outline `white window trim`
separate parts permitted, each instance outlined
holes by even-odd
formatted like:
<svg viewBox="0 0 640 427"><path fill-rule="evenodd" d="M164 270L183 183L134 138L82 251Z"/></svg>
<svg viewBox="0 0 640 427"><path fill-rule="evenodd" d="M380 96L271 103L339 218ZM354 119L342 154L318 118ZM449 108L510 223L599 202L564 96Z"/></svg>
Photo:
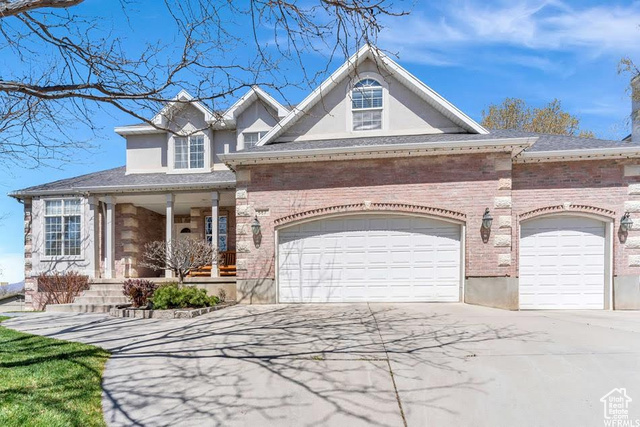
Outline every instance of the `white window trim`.
<svg viewBox="0 0 640 427"><path fill-rule="evenodd" d="M197 132L190 135L169 135L168 140L168 148L167 159L168 173L180 174L209 172L211 169L211 153L210 155L212 137L211 139L209 132ZM196 136L203 136L204 148L204 162L202 168L175 168L175 150L176 138L189 138ZM188 141L188 151L187 158L190 163L190 144Z"/></svg>
<svg viewBox="0 0 640 427"><path fill-rule="evenodd" d="M347 115L346 120L347 132L354 135L360 135L379 134L388 130L389 104L389 96L388 83L384 80L382 76L374 72L362 72L354 76L351 84L347 85L347 92L345 98ZM366 79L371 79L375 80L381 85L382 91L382 108L360 109L353 109L352 104L352 99L351 95L354 88L357 83ZM381 129L361 130L354 130L353 113L360 111L371 111L375 110L382 110L381 125Z"/></svg>
<svg viewBox="0 0 640 427"><path fill-rule="evenodd" d="M239 142L237 147L237 151L240 151L245 149L245 142L244 140L245 134L256 134L254 133L260 134L258 140L259 141L268 133L270 129L260 130L247 129L249 128L242 130L238 139Z"/></svg>
<svg viewBox="0 0 640 427"><path fill-rule="evenodd" d="M42 221L41 219L42 247L42 252L40 257L40 261L79 261L85 259L84 252L85 252L82 244L86 237L85 235L84 222L85 200L80 197L50 197L40 199L41 203ZM63 205L63 214L59 215L46 215L46 201L58 201L60 200L64 201L69 200L79 200L80 202L80 254L78 255L68 255L64 254L60 255L46 255L46 217L57 217L62 216L64 219L64 202ZM64 220L63 220L62 243L62 249L64 253Z"/></svg>

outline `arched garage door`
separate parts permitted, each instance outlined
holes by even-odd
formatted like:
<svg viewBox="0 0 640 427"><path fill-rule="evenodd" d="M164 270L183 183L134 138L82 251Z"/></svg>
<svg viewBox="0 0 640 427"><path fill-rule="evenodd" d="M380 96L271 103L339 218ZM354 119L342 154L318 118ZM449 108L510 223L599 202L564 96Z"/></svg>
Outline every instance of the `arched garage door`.
<svg viewBox="0 0 640 427"><path fill-rule="evenodd" d="M603 309L605 294L605 223L594 219L577 216L557 216L528 221L521 225L520 256L519 298L521 309Z"/></svg>
<svg viewBox="0 0 640 427"><path fill-rule="evenodd" d="M427 218L402 215L360 214L323 219L304 223L281 230L278 236L278 285L280 302L423 301L459 301L461 277L461 225Z"/></svg>

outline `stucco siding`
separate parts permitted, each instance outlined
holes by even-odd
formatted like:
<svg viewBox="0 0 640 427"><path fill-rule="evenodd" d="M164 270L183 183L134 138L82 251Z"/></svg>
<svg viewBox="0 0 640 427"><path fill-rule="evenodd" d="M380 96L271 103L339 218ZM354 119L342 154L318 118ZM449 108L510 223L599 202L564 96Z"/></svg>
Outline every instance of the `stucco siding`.
<svg viewBox="0 0 640 427"><path fill-rule="evenodd" d="M363 136L398 134L417 134L451 132L458 132L460 128L397 80L387 72L372 61L368 60L360 65L357 72L345 79L329 92L323 95L321 100L304 116L282 135L279 139L283 141L339 138ZM380 80L384 87L384 96L383 129L378 131L352 131L350 93L353 84L363 77L372 77Z"/></svg>
<svg viewBox="0 0 640 427"><path fill-rule="evenodd" d="M38 198L33 200L32 204L31 221L31 269L30 273L35 276L41 273L60 272L71 270L93 277L95 272L95 267L93 257L93 248L95 243L92 236L93 224L93 220L87 198L81 198L81 227L82 231L81 252L79 256L67 257L69 256L45 256L44 243L45 245L45 227L44 214L45 198Z"/></svg>
<svg viewBox="0 0 640 427"><path fill-rule="evenodd" d="M219 158L218 156L225 153L225 149L228 149L228 152L236 152L237 135L235 130L227 131L217 130L213 132L213 145L212 156L213 168L216 170L227 170L228 168Z"/></svg>
<svg viewBox="0 0 640 427"><path fill-rule="evenodd" d="M166 172L167 166L167 138L166 134L150 134L148 135L132 135L127 137L126 150L126 159L127 173L137 173Z"/></svg>
<svg viewBox="0 0 640 427"><path fill-rule="evenodd" d="M238 116L236 121L237 141L237 149L242 149L244 146L242 134L246 132L268 132L278 121L277 111L258 99L253 102Z"/></svg>

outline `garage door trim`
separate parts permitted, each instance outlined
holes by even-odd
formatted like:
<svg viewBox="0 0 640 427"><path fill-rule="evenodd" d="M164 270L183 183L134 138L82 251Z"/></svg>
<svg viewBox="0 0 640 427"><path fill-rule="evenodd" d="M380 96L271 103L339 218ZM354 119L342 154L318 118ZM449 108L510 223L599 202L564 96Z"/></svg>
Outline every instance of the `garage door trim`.
<svg viewBox="0 0 640 427"><path fill-rule="evenodd" d="M304 223L333 218L354 216L371 215L382 215L405 216L415 217L435 220L454 224L460 226L460 283L459 288L460 302L464 302L465 294L465 288L466 240L466 222L450 218L434 215L402 211L386 210L368 210L366 211L352 211L326 214L309 217L285 223L274 227L275 273L274 283L276 292L276 302L280 304L279 264L279 232Z"/></svg>
<svg viewBox="0 0 640 427"><path fill-rule="evenodd" d="M578 211L569 210L567 211L546 213L529 217L518 222L518 238L516 239L518 247L517 260L518 258L518 279L520 276L520 254L521 256L520 244L522 237L522 226L528 222L546 218L563 217L582 217L595 220L602 222L605 228L605 268L604 277L605 281L604 286L605 295L604 310L613 310L613 267L614 263L613 259L614 235L614 219L606 216Z"/></svg>

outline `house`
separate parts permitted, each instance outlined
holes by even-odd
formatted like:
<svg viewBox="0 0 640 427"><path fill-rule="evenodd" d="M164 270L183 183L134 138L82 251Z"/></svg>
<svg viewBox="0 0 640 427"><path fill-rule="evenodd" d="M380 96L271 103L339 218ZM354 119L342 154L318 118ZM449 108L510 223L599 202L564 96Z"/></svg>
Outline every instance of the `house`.
<svg viewBox="0 0 640 427"><path fill-rule="evenodd" d="M636 122L631 140L625 142L511 131L488 131L380 51L365 45L297 106L289 110L256 86L223 113L215 114L183 92L152 120L174 130L174 134L146 124L117 127L115 131L126 139L126 166L12 192L25 206L27 305L37 298L36 273L73 268L91 276L96 282L157 275L139 265L144 244L153 240L170 240L185 235L217 243L218 250L235 253L237 276L232 278L239 301L249 303L396 301L457 301L510 309L640 309L640 200L640 129ZM210 281L221 280L214 265Z"/></svg>

